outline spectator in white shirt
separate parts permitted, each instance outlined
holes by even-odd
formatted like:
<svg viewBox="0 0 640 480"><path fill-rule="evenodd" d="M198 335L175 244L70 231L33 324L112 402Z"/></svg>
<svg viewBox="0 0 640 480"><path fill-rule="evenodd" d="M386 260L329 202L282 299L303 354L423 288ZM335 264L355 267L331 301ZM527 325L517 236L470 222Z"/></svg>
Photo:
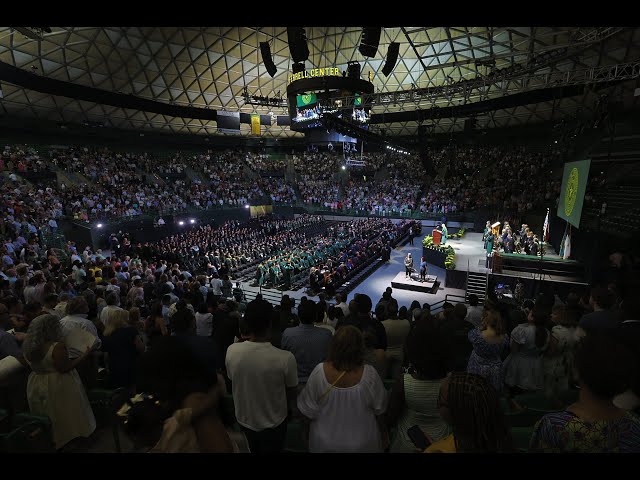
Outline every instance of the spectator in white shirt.
<svg viewBox="0 0 640 480"><path fill-rule="evenodd" d="M474 294L470 294L468 298L469 306L467 310L467 315L465 319L476 327L480 327L483 308L478 305L478 297Z"/></svg>
<svg viewBox="0 0 640 480"><path fill-rule="evenodd" d="M75 346L72 340L74 337L74 331L79 329L87 332L96 337L91 348L94 352L100 349L101 343L96 326L93 322L87 319L89 308L88 304L83 296L78 296L73 298L67 303L66 310L67 315L60 320L61 329L64 341L69 353L69 359L72 360L87 354L85 350L81 350ZM88 355L76 366L76 370L87 390L93 388L97 379L97 363L95 357Z"/></svg>
<svg viewBox="0 0 640 480"><path fill-rule="evenodd" d="M335 295L336 301L336 307L340 308L343 312L343 316L346 317L349 315L349 310L348 306L345 302L345 300L342 294L337 294Z"/></svg>
<svg viewBox="0 0 640 480"><path fill-rule="evenodd" d="M214 274L210 282L210 284L212 288L213 295L218 298L222 296L222 289L223 283L221 279L219 278L218 274Z"/></svg>
<svg viewBox="0 0 640 480"><path fill-rule="evenodd" d="M100 320L105 327L109 324L113 311L123 310L120 306L120 297L118 293L113 292L109 292L106 297L106 304L108 305L103 308L100 314Z"/></svg>
<svg viewBox="0 0 640 480"><path fill-rule="evenodd" d="M207 303L202 303L198 308L196 315L195 313L196 329L196 335L209 337L212 335L213 327L212 318L212 314L208 312Z"/></svg>

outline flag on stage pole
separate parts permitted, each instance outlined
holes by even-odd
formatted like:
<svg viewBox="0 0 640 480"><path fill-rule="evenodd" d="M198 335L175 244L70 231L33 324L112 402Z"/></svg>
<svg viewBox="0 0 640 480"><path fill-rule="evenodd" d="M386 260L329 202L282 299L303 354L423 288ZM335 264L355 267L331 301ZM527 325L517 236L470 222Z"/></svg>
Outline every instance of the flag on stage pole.
<svg viewBox="0 0 640 480"><path fill-rule="evenodd" d="M548 207L546 217L544 222L543 231L543 241L548 243L549 239L549 209Z"/></svg>
<svg viewBox="0 0 640 480"><path fill-rule="evenodd" d="M567 238L569 225L567 221L567 223L565 227L565 231L563 235L562 239L560 243L559 256L564 259L564 254L566 238Z"/></svg>
<svg viewBox="0 0 640 480"><path fill-rule="evenodd" d="M568 225L568 233L565 240L564 245L564 250L562 258L567 260L570 256L571 250L571 227L572 226Z"/></svg>

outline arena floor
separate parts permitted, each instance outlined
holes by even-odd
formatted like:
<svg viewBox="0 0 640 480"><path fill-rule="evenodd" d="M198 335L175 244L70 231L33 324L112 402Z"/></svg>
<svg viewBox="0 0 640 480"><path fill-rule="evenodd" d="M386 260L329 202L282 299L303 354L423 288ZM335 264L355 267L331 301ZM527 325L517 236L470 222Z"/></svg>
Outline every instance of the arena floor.
<svg viewBox="0 0 640 480"><path fill-rule="evenodd" d="M419 238L415 238L413 246L408 244L404 246L395 248L392 253L390 262L384 264L373 273L352 291L348 294L347 303L351 300L356 293L363 293L368 295L372 300L374 307L387 287L391 287L391 282L398 272L404 271L403 260L407 253L411 252L417 265L422 254L422 247ZM436 294L429 294L397 289L393 289L392 295L398 301L399 307L404 306L409 307L413 300L431 304L444 300L447 294L464 295L464 290L449 288L444 288L445 273L444 269L429 265L428 270L429 275L436 275L441 284ZM299 300L302 296L306 296L304 288L296 291L286 291L282 294L287 294L292 298ZM252 292L258 289L250 287L247 282L242 282L242 289ZM318 302L318 297L307 297ZM479 247L482 251L482 242L478 240Z"/></svg>

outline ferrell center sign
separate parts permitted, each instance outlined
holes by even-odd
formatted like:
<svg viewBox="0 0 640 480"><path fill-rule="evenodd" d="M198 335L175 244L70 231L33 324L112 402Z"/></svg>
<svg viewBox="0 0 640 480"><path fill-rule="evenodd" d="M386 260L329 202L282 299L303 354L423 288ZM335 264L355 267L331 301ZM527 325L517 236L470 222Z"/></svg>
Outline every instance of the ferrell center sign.
<svg viewBox="0 0 640 480"><path fill-rule="evenodd" d="M289 75L288 80L289 83L306 78L310 78L326 76L339 76L342 74L338 68L331 67L329 68L319 68L308 70L301 72Z"/></svg>

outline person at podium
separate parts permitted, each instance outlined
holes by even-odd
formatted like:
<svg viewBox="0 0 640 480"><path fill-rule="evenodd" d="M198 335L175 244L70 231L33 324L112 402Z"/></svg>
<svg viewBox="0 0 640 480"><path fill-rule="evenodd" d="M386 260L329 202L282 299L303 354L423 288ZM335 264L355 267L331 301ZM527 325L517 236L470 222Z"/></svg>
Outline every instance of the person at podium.
<svg viewBox="0 0 640 480"><path fill-rule="evenodd" d="M448 231L446 226L443 222L441 225L441 228L442 236L441 243L442 245L446 244L446 242L448 235Z"/></svg>

